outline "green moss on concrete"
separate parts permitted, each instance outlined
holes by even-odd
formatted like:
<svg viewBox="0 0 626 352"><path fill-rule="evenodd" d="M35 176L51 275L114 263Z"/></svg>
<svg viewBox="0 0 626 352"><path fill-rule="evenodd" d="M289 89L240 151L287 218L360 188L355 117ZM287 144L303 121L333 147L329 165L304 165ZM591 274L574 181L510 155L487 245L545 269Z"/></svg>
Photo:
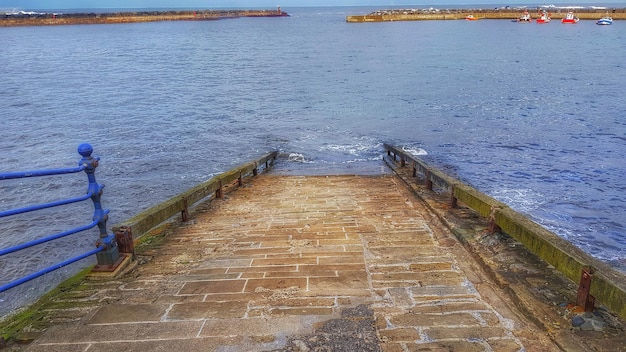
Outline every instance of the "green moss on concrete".
<svg viewBox="0 0 626 352"><path fill-rule="evenodd" d="M5 342L17 341L27 342L35 338L38 332L45 330L50 324L50 311L62 311L79 307L89 307L99 303L88 299L92 295L93 289L88 280L84 280L93 268L89 267L83 270L60 284L55 288L40 298L37 302L2 321L0 325L0 335ZM166 223L150 231L135 242L136 253L148 252L163 246L176 223ZM3 344L0 340L0 350Z"/></svg>
<svg viewBox="0 0 626 352"><path fill-rule="evenodd" d="M571 280L575 282L579 281L582 269L589 264L576 254L577 250L573 246L527 218L509 209L503 209L495 214L496 218L496 222L502 230L521 243L532 252L554 267L565 275Z"/></svg>
<svg viewBox="0 0 626 352"><path fill-rule="evenodd" d="M59 307L60 302L56 301L58 297L66 292L83 289L87 287L82 284L87 274L91 271L92 267L85 269L63 282L58 286L40 298L38 301L27 308L7 318L3 321L0 329L0 333L4 341L20 340L19 335L26 327L36 330L44 324L44 318L47 313L46 310L52 307ZM68 307L74 306L74 303L67 302Z"/></svg>
<svg viewBox="0 0 626 352"><path fill-rule="evenodd" d="M533 253L562 273L575 283L580 282L581 275L583 268L593 268L597 271L593 276L590 293L603 305L621 317L626 319L626 284L619 278L610 278L607 274L613 271L578 248L532 221L509 209L503 209L496 213L496 222L502 230L520 242Z"/></svg>
<svg viewBox="0 0 626 352"><path fill-rule="evenodd" d="M506 233L524 245L528 250L563 274L574 283L579 283L583 268L592 268L596 271L593 277L590 292L600 303L626 320L626 281L623 274L617 272L594 258L569 242L542 227L538 224L509 208L504 204L476 190L470 186L450 178L440 171L430 167L422 161L409 155L396 147L385 144L385 149L414 162L414 166L422 170L429 170L431 174L431 179L448 187L454 186L454 197L465 205L479 213L483 217L494 216L496 224ZM443 216L442 219L461 242L466 243L476 231L472 230L467 231ZM408 182L416 193L421 187ZM390 167L395 168L397 164L390 162Z"/></svg>
<svg viewBox="0 0 626 352"><path fill-rule="evenodd" d="M165 223L139 237L134 243L135 251L138 254L160 247L167 241L168 236L175 225L175 223Z"/></svg>
<svg viewBox="0 0 626 352"><path fill-rule="evenodd" d="M626 291L624 287L617 287L614 282L603 277L601 273L597 273L592 278L592 283L590 289L590 294L592 295L611 311L619 315L621 318L626 319Z"/></svg>
<svg viewBox="0 0 626 352"><path fill-rule="evenodd" d="M489 217L493 207L505 208L506 205L485 194L480 192L469 186L462 184L456 184L454 191L454 197L472 209L478 212L483 217Z"/></svg>

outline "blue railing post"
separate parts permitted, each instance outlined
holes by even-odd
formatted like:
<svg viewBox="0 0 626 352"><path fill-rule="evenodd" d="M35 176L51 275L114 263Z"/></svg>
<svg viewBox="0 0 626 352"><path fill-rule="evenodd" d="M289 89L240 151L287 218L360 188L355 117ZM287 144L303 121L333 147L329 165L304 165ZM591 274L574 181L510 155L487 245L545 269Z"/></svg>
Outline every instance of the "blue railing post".
<svg viewBox="0 0 626 352"><path fill-rule="evenodd" d="M102 194L103 185L99 185L96 181L95 174L95 170L98 166L99 158L92 157L93 149L90 144L85 143L78 146L78 152L82 157L79 162L79 166L83 166L89 182L88 188L88 192L91 196L94 206L94 210L93 221L96 222L100 232L100 237L96 243L96 247L103 247L103 250L97 253L97 264L100 266L112 266L119 260L119 253L114 234L108 234L106 228L106 223L108 219L108 210L103 210L100 198Z"/></svg>

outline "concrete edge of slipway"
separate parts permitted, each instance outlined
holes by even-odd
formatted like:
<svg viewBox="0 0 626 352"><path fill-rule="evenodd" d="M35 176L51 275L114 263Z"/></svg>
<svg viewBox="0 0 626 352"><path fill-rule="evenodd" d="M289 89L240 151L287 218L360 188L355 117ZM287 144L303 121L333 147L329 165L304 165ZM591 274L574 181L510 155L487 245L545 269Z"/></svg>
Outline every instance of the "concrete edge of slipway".
<svg viewBox="0 0 626 352"><path fill-rule="evenodd" d="M521 314L547 333L550 338L564 350L611 351L626 351L626 321L598 303L593 312L586 313L576 306L578 283L573 282L555 268L534 254L522 244L503 232L490 233L488 220L460 202L455 209L450 206L450 195L443 192L433 192L417 181L409 167L404 167L392 157L388 156L382 159L403 182L417 198L423 201L431 213L441 221L456 237L486 273L505 293ZM602 321L606 330L596 331L585 331L571 325L574 317L590 317L590 313L595 319Z"/></svg>

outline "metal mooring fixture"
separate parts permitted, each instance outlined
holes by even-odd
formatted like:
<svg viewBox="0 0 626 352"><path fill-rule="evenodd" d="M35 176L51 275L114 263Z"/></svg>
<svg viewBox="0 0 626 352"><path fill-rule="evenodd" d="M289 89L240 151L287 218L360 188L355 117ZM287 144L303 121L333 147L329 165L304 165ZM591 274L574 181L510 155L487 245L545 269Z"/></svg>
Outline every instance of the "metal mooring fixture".
<svg viewBox="0 0 626 352"><path fill-rule="evenodd" d="M502 232L501 228L497 225L496 220L496 214L501 208L496 206L492 206L490 211L488 226L488 230L487 230L489 234L500 233Z"/></svg>
<svg viewBox="0 0 626 352"><path fill-rule="evenodd" d="M134 246L132 232L132 228L128 226L121 226L121 227L114 229L114 233L119 250L120 253L133 254L134 252Z"/></svg>
<svg viewBox="0 0 626 352"><path fill-rule="evenodd" d="M592 275L592 269L588 268L584 268L581 274L581 278L577 296L577 306L583 308L585 312L589 312L594 311L595 297L589 294L591 285Z"/></svg>

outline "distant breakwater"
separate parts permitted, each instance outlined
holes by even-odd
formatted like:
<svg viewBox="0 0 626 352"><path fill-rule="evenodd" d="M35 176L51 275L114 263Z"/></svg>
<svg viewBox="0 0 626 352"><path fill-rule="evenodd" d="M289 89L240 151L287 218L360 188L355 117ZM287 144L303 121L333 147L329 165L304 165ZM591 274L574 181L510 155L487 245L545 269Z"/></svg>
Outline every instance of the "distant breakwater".
<svg viewBox="0 0 626 352"><path fill-rule="evenodd" d="M106 24L163 21L191 21L216 20L228 18L251 17L286 17L290 15L279 8L275 10L208 10L186 11L157 11L135 12L97 13L73 13L69 14L55 13L45 13L25 12L7 13L0 15L0 27L25 26L65 25L82 24Z"/></svg>
<svg viewBox="0 0 626 352"><path fill-rule="evenodd" d="M527 10L534 19L539 18L538 12L542 10L549 12L552 19L561 19L568 13L569 9L565 8L539 8L535 9L523 8L472 9L403 9L380 10L364 15L351 15L346 17L346 22L374 22L397 21L436 20L464 20L469 14L479 19L506 19L511 20L519 18ZM615 20L626 20L626 8L590 9L573 9L576 16L583 20L597 20L605 16L610 16Z"/></svg>

